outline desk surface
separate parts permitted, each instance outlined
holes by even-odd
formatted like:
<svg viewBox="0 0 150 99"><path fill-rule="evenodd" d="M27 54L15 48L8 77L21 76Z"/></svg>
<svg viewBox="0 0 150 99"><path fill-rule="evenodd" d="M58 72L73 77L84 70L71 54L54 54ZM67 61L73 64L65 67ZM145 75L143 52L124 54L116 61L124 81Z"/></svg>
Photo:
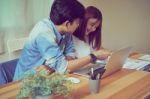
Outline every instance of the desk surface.
<svg viewBox="0 0 150 99"><path fill-rule="evenodd" d="M82 81L78 84L76 84L74 85L72 94L74 98L75 99L103 99L107 98L114 99L135 99L144 98L148 96L150 97L150 73L148 72L131 70L125 69L123 69L101 80L100 88L100 92L97 94L90 94L88 82L88 78L76 75L72 75L75 77L77 77ZM15 99L16 96L19 90L20 82L14 82L1 86L0 87L0 99Z"/></svg>

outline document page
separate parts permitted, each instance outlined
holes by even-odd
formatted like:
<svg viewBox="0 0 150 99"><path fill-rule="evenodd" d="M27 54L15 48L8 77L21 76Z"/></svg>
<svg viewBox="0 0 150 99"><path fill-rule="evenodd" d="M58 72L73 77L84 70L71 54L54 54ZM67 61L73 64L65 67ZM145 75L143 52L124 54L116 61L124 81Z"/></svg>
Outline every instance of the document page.
<svg viewBox="0 0 150 99"><path fill-rule="evenodd" d="M139 59L143 60L148 61L150 62L150 55L143 55L145 56L141 56Z"/></svg>
<svg viewBox="0 0 150 99"><path fill-rule="evenodd" d="M128 58L123 66L123 68L133 69L140 70L143 68L145 68L143 67L147 65L150 64L150 61L146 61L135 59Z"/></svg>

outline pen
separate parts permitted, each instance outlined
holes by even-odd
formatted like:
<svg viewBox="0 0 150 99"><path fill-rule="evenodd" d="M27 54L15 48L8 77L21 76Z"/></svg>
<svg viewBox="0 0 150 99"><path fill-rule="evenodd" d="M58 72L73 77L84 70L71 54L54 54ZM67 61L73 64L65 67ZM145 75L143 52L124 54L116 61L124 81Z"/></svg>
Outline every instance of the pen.
<svg viewBox="0 0 150 99"><path fill-rule="evenodd" d="M92 67L91 69L91 79L95 79L94 75L94 71Z"/></svg>
<svg viewBox="0 0 150 99"><path fill-rule="evenodd" d="M100 73L98 73L98 76L97 74L96 79L100 79Z"/></svg>
<svg viewBox="0 0 150 99"><path fill-rule="evenodd" d="M94 74L93 69L92 67L91 69L91 74L93 75Z"/></svg>

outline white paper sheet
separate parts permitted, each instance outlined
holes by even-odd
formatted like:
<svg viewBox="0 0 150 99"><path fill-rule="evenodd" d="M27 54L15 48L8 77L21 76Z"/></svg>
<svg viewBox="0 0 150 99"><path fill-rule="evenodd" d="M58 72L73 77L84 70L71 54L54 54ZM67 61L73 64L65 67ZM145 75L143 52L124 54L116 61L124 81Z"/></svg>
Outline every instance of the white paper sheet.
<svg viewBox="0 0 150 99"><path fill-rule="evenodd" d="M150 61L150 55L143 55L145 56L141 56L139 59L147 61Z"/></svg>
<svg viewBox="0 0 150 99"><path fill-rule="evenodd" d="M128 58L123 66L123 68L134 69L139 70L143 68L145 66L149 64L150 64L150 62L149 61L145 61L141 60Z"/></svg>

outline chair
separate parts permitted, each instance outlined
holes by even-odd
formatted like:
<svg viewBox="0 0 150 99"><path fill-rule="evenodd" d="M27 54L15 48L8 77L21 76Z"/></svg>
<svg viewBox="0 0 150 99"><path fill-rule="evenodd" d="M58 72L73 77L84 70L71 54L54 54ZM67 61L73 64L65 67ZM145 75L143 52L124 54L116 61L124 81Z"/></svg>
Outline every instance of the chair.
<svg viewBox="0 0 150 99"><path fill-rule="evenodd" d="M24 45L26 42L28 38L26 37L22 37L24 38L13 39L7 40L7 46L9 58L10 59L14 57L19 57L22 49L23 49Z"/></svg>
<svg viewBox="0 0 150 99"><path fill-rule="evenodd" d="M0 64L0 85L5 84L12 81L13 80L14 72L15 74L16 65L19 59L14 59L9 61L1 63Z"/></svg>

